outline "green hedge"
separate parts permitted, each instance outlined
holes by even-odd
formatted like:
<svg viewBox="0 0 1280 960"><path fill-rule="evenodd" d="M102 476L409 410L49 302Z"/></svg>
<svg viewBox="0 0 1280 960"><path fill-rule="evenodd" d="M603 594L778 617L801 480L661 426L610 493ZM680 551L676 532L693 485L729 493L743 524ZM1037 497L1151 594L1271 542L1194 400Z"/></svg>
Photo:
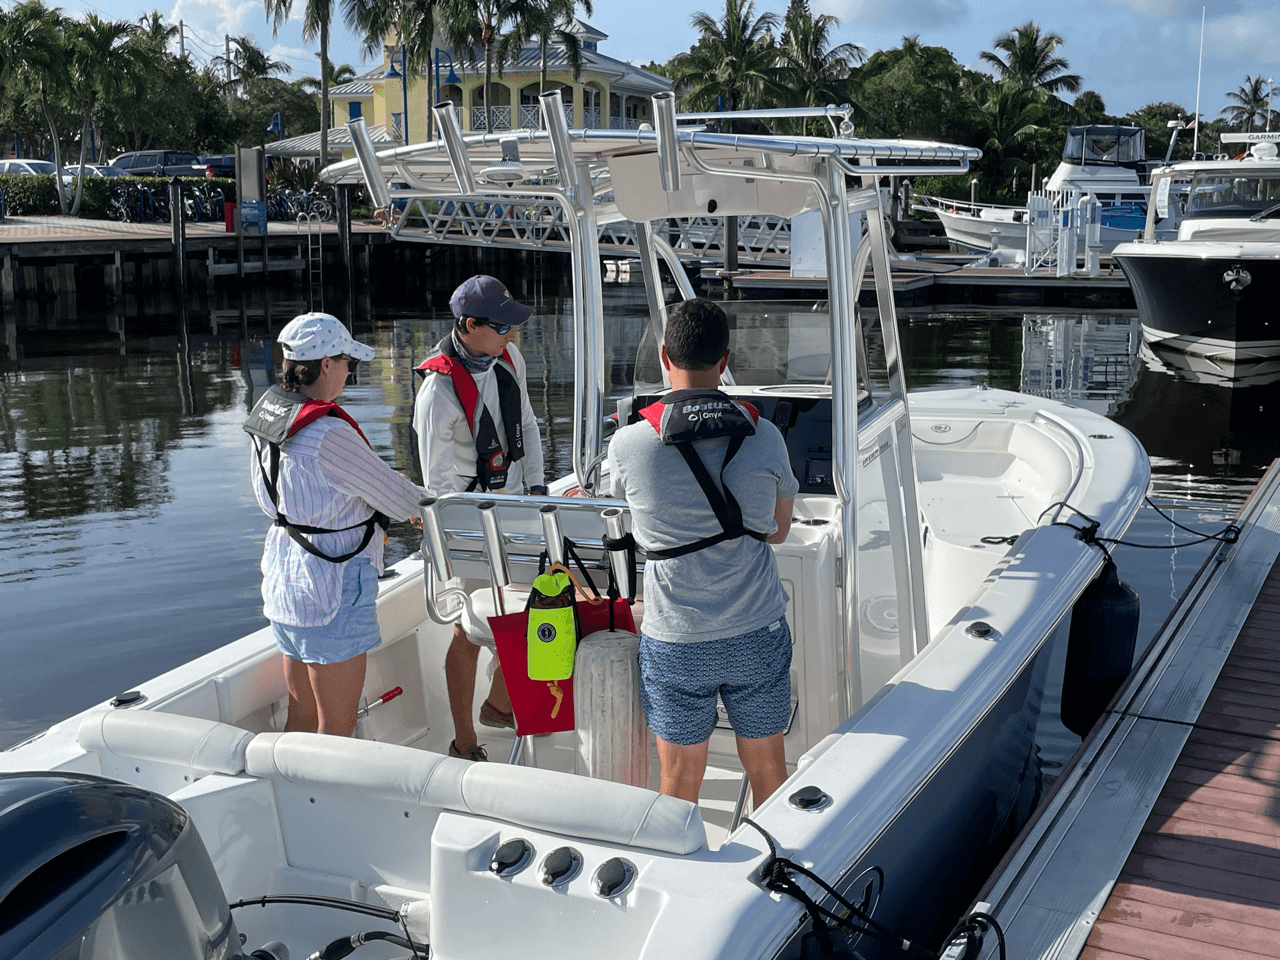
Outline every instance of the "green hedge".
<svg viewBox="0 0 1280 960"><path fill-rule="evenodd" d="M58 215L60 211L55 190L56 175L8 175L0 175L0 188L5 191L8 216ZM168 192L170 178L158 177L125 177L115 178L89 177L85 181L79 216L85 219L111 219L110 202L113 188L117 186L146 186L154 192ZM208 185L222 190L227 201L235 201L236 185L234 178L185 178L184 183ZM75 187L73 181L68 198L68 208L73 200Z"/></svg>

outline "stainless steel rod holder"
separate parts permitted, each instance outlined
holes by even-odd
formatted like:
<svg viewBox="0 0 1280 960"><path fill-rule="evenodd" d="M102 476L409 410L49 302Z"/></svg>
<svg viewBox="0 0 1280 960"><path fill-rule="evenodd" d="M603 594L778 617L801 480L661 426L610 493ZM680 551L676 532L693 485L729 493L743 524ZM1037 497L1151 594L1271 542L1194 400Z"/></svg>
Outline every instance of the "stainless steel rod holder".
<svg viewBox="0 0 1280 960"><path fill-rule="evenodd" d="M504 538L498 520L496 503L492 501L485 501L477 505L480 515L486 556L489 564L495 606L501 616L505 614L505 600L502 588L511 583Z"/></svg>
<svg viewBox="0 0 1280 960"><path fill-rule="evenodd" d="M423 525L422 548L425 560L429 565L435 580L445 583L452 578L452 573L446 537L443 530L436 505L437 499L433 497L427 497L419 502L422 513Z"/></svg>
<svg viewBox="0 0 1280 960"><path fill-rule="evenodd" d="M475 194L476 186L473 171L467 154L455 108L452 102L446 101L436 104L433 109L441 136L459 191L464 194Z"/></svg>
<svg viewBox="0 0 1280 960"><path fill-rule="evenodd" d="M674 192L679 190L681 178L676 128L675 95L669 91L656 94L652 97L655 133L657 144L657 160L661 187L664 192Z"/></svg>
<svg viewBox="0 0 1280 960"><path fill-rule="evenodd" d="M563 545L564 541L562 530L559 518L559 507L554 504L545 504L539 511L549 563L563 565L565 561Z"/></svg>
<svg viewBox="0 0 1280 960"><path fill-rule="evenodd" d="M360 117L352 120L346 124L361 171L374 203L378 207L386 207L390 205L391 199L389 190L376 155L376 151L364 118Z"/></svg>
<svg viewBox="0 0 1280 960"><path fill-rule="evenodd" d="M630 585L634 570L627 550L609 549L607 553L613 574L622 598L628 600L632 599ZM612 540L622 539L626 534L623 511L616 507L608 507L601 511L600 515L604 523L607 536Z"/></svg>
<svg viewBox="0 0 1280 960"><path fill-rule="evenodd" d="M583 198L580 188L578 167L575 162L567 120L564 113L561 91L559 89L540 94L539 99L545 126L548 132L549 141L561 183L570 200L575 203L591 203L591 197Z"/></svg>

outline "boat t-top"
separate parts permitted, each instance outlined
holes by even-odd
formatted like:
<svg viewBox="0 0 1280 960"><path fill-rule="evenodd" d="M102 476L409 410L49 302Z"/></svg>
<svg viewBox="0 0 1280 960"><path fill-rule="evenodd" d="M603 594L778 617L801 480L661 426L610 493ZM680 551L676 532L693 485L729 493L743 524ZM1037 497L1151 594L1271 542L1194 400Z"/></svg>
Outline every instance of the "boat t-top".
<svg viewBox="0 0 1280 960"><path fill-rule="evenodd" d="M388 180L405 184L402 231L420 205L563 205L572 228L573 469L541 497L452 493L424 503L423 553L395 564L376 599L383 644L368 654L367 711L351 739L283 731L287 689L268 627L69 718L0 756L0 835L23 838L21 865L0 874L0 916L18 894L29 908L0 922L0 956L102 956L122 942L129 957L164 957L308 956L335 942L333 956L468 958L794 958L830 937L865 957L904 956L903 941L936 951L1001 843L1024 821L1042 789L1036 741L1048 732L1068 738L1044 691L1061 682L1071 621L1091 616L1088 589L1105 570L1099 539L1122 535L1149 483L1148 459L1132 435L1097 414L1054 401L980 386L907 393L878 178L965 172L978 150L936 143L853 139L846 108L725 115L766 126L781 116L827 117L832 137L711 132L700 117L677 117L670 93L655 96L653 130L569 130L557 91L542 95L543 129L463 136L451 104L436 106L440 140L375 151L360 119L350 125L358 157L326 168L326 181L364 184L382 205ZM789 780L763 804L751 803L728 726L713 731L707 780L696 804L656 793L657 763L638 703L634 634L606 630L580 641L573 679L576 729L538 739L491 731L486 764L446 756L451 727L442 663L457 620L521 608L541 558L570 540L602 592L612 570L642 629L646 558L617 547L631 524L627 503L604 498L609 415L625 422L668 388L657 359L669 303L694 296L663 231L672 218L814 212L823 219L829 295L823 303L731 303L732 359L721 389L753 404L782 431L799 487L790 534L775 548L794 642L791 721L784 738ZM642 320L608 315L601 295L600 229L623 221L634 224L648 312ZM606 403L606 331L618 323L644 324L633 385L619 404ZM1064 700L1096 696L1099 678L1067 677ZM1112 637L1081 631L1105 656ZM483 582L483 590L450 588L451 577ZM43 810L35 831L20 810Z"/></svg>

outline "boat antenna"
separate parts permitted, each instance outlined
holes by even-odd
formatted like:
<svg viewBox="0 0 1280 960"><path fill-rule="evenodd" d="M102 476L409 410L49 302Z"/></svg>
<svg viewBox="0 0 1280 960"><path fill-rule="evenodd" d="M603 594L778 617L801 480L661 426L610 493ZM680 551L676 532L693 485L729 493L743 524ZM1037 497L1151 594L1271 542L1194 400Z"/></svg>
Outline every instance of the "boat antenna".
<svg viewBox="0 0 1280 960"><path fill-rule="evenodd" d="M1195 125L1193 137L1193 158L1198 152L1198 138L1200 130L1200 99L1205 23L1205 15L1206 7L1202 5L1202 24L1201 28L1197 77L1195 116Z"/></svg>

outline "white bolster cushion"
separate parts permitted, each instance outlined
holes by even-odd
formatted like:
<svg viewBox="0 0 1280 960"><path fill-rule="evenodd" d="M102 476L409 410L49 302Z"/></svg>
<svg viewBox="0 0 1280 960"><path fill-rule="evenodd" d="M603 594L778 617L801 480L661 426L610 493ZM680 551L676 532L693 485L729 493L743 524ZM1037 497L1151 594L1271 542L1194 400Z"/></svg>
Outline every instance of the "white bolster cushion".
<svg viewBox="0 0 1280 960"><path fill-rule="evenodd" d="M689 854L707 845L705 830L697 804L635 786L548 770L476 762L467 770L461 784L469 812L556 833L678 854Z"/></svg>
<svg viewBox="0 0 1280 960"><path fill-rule="evenodd" d="M138 760L161 762L185 766L202 775L216 773L234 776L244 772L246 749L255 735L250 731L221 722L149 710L115 710L91 714L82 721L78 734L79 745L87 751L112 754Z"/></svg>
<svg viewBox="0 0 1280 960"><path fill-rule="evenodd" d="M463 809L461 781L470 761L393 744L309 733L259 733L246 750L246 770L251 776L272 778L287 782L353 788L370 797L455 810Z"/></svg>
<svg viewBox="0 0 1280 960"><path fill-rule="evenodd" d="M679 854L691 853L706 846L705 829L697 805L638 787L534 768L473 762L398 745L305 733L266 733L255 736L246 753L246 771L251 775L302 784L355 789L369 797L441 808L570 836Z"/></svg>

